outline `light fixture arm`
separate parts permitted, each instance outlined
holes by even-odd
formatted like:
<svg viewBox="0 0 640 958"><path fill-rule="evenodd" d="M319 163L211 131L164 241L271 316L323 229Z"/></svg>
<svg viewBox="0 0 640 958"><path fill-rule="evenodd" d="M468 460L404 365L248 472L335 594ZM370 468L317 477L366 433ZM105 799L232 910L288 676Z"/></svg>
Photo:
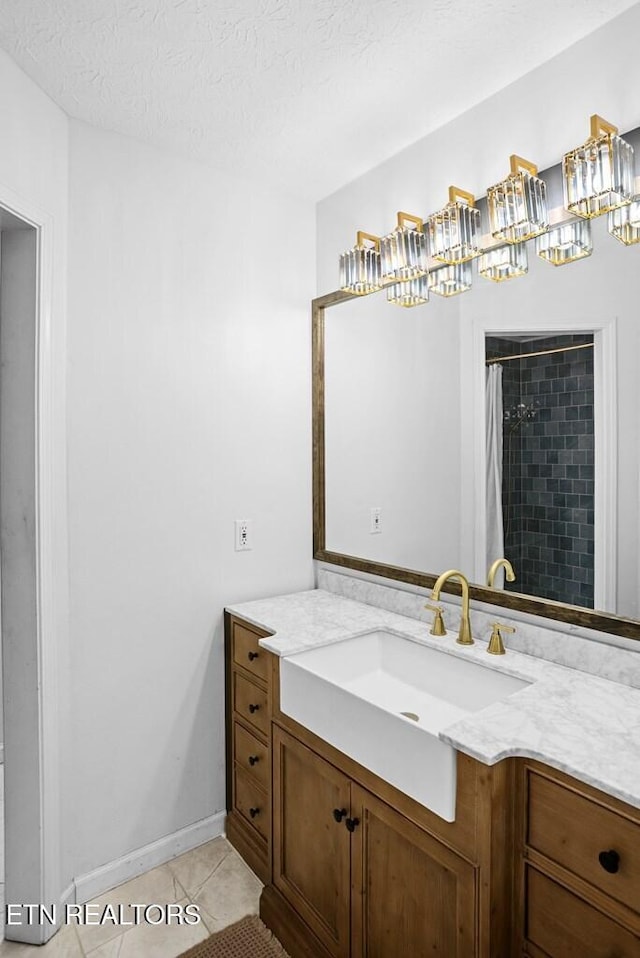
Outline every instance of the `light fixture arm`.
<svg viewBox="0 0 640 958"><path fill-rule="evenodd" d="M424 232L424 225L423 221L420 217L404 212L398 211L397 216L397 224L399 228L403 228L408 223L412 224L420 232Z"/></svg>
<svg viewBox="0 0 640 958"><path fill-rule="evenodd" d="M471 207L475 207L475 198L473 194L458 187L451 185L448 190L449 202L456 202L461 200Z"/></svg>
<svg viewBox="0 0 640 958"><path fill-rule="evenodd" d="M595 114L590 117L590 134L592 138L596 139L604 134L609 135L618 135L618 127L605 120L597 114Z"/></svg>
<svg viewBox="0 0 640 958"><path fill-rule="evenodd" d="M510 155L510 170L513 175L523 171L527 172L533 176L538 176L538 167L531 162L515 154Z"/></svg>
<svg viewBox="0 0 640 958"><path fill-rule="evenodd" d="M364 247L365 241L371 242L376 251L380 252L380 237L364 231L357 231L356 246L359 247Z"/></svg>

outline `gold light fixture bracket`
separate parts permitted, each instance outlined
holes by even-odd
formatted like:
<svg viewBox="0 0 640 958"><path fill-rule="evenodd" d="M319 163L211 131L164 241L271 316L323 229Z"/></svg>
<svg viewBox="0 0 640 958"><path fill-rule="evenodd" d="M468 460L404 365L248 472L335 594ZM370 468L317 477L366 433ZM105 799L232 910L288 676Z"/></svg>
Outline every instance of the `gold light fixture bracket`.
<svg viewBox="0 0 640 958"><path fill-rule="evenodd" d="M356 236L356 246L365 249L365 242L370 242L375 250L378 252L380 251L380 237L361 230L358 230Z"/></svg>
<svg viewBox="0 0 640 958"><path fill-rule="evenodd" d="M610 123L597 114L593 114L590 118L590 132L591 138L596 139L600 138L603 135L618 135L619 131L618 127Z"/></svg>
<svg viewBox="0 0 640 958"><path fill-rule="evenodd" d="M398 211L397 216L397 222L398 228L404 228L408 223L413 225L416 230L420 232L424 232L424 223L421 218L409 213Z"/></svg>
<svg viewBox="0 0 640 958"><path fill-rule="evenodd" d="M475 198L473 194L458 187L451 185L448 190L449 203L455 203L461 201L466 203L470 207L475 208Z"/></svg>
<svg viewBox="0 0 640 958"><path fill-rule="evenodd" d="M510 168L511 174L517 174L523 171L527 172L533 176L538 176L538 167L533 163L513 153L510 157Z"/></svg>

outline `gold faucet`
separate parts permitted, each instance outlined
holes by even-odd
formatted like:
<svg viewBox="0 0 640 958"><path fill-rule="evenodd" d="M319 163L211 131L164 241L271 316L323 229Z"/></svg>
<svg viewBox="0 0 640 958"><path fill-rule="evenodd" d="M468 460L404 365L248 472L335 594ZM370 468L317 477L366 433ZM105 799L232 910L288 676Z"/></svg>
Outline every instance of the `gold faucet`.
<svg viewBox="0 0 640 958"><path fill-rule="evenodd" d="M460 644L467 645L474 644L471 632L469 613L469 584L467 579L463 573L457 570L453 569L440 574L433 587L431 597L432 601L438 601L441 589L445 582L450 578L457 578L460 580L462 593L462 615L460 623L459 635L456 641Z"/></svg>
<svg viewBox="0 0 640 958"><path fill-rule="evenodd" d="M500 567L504 566L506 575L506 579L509 583L515 581L516 577L513 567L509 560L505 558L499 558L494 561L490 568L488 573L487 584L489 588L494 588L494 579Z"/></svg>
<svg viewBox="0 0 640 958"><path fill-rule="evenodd" d="M443 619L443 607L429 604L425 604L424 608L431 611L435 612L434 621L429 634L436 636L446 636L446 631Z"/></svg>
<svg viewBox="0 0 640 958"><path fill-rule="evenodd" d="M493 630L488 645L487 652L491 654L500 655L505 654L505 648L502 639L501 632L515 633L517 629L497 622L493 622Z"/></svg>

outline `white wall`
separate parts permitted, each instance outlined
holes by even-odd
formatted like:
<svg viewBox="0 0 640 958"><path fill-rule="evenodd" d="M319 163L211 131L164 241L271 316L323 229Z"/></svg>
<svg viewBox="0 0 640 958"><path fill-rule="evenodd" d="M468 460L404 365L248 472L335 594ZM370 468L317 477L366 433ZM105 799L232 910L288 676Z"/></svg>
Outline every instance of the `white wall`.
<svg viewBox="0 0 640 958"><path fill-rule="evenodd" d="M205 167L166 155L133 140L70 122L69 365L69 515L72 660L73 816L76 876L225 808L222 609L225 603L312 587L309 297L313 288L313 208ZM235 554L233 519L253 519L254 551Z"/></svg>
<svg viewBox="0 0 640 958"><path fill-rule="evenodd" d="M46 694L57 698L58 716L46 713L47 728L38 728L43 719L34 712L30 723L14 729L13 758L5 751L5 808L8 828L16 827L16 809L24 820L31 815L31 829L38 832L40 817L38 793L21 791L20 782L40 782L44 776L53 809L58 776L68 782L67 720L66 705L68 698L67 593L65 401L65 325L67 189L67 117L0 50L0 125L3 147L0 151L0 203L32 212L39 222L47 224L42 250L51 250L51 289L46 289L46 314L43 318L43 331L50 349L52 376L51 389L47 389L46 420L50 419L55 439L48 458L48 487L51 492L51 592L45 596L52 610L52 628L46 636L56 647L47 649ZM52 901L72 876L71 847L63 834L60 873L56 874L58 834L46 834L44 844L38 835L38 856L45 854L47 862L55 862L45 876L44 896ZM29 896L38 895L39 862L25 854L26 846L21 847L20 861L9 861L8 875L17 891L30 887ZM29 647L19 643L20 676L36 689L35 669ZM59 744L59 754L53 755L48 747L43 764L37 748L42 735ZM9 712L5 716L5 746L11 749ZM10 677L10 663L5 661L5 688ZM63 734L58 735L56 716ZM7 859L13 858L7 845ZM13 894L8 882L7 895Z"/></svg>
<svg viewBox="0 0 640 958"><path fill-rule="evenodd" d="M516 153L531 160L542 170L557 163L563 153L583 142L589 134L589 115L597 112L626 131L640 125L640 103L636 94L640 78L640 60L637 56L637 37L640 30L640 3L545 64L438 130L420 140L319 203L317 223L317 266L318 294L324 294L338 287L338 254L353 245L358 228L380 235L393 228L398 209L424 216L445 205L448 186L453 184L479 195L506 175L510 153ZM424 90L424 96L442 96L442 90ZM487 51L487 56L499 56L499 51Z"/></svg>
<svg viewBox="0 0 640 958"><path fill-rule="evenodd" d="M63 823L59 890L73 878L224 808L222 609L225 603L312 585L311 536L309 297L313 288L313 210L252 184L161 154L138 143L72 122L72 149L68 153L68 118L0 51L0 127L6 148L0 151L0 195L13 195L48 215L54 234L51 334L56 357L55 414L63 436L65 424L65 376L68 372L70 587L71 623L67 646L67 596L61 585L54 598L61 632L58 653ZM253 518L256 548L247 554L233 552L233 518ZM62 507L54 544L61 584L67 567L67 531ZM55 450L54 494L66 503L65 442ZM67 275L70 289L68 358L65 351L65 302ZM72 222L68 275L66 263L68 207Z"/></svg>
<svg viewBox="0 0 640 958"><path fill-rule="evenodd" d="M325 311L326 545L328 550L418 570L459 566L461 534L457 505L461 494L460 446L458 435L460 419L461 384L458 364L443 362L443 358L460 354L460 310L464 296L443 299L433 294L428 304L408 309L388 304L384 293L377 296L360 297ZM370 508L381 508L381 533L370 534Z"/></svg>

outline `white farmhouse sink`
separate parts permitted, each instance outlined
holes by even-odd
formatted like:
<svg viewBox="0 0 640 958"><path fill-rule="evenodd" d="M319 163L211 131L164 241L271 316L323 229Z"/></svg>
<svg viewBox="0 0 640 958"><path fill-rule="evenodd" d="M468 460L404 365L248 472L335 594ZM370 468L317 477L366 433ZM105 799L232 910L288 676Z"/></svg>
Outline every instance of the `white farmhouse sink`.
<svg viewBox="0 0 640 958"><path fill-rule="evenodd" d="M281 660L280 675L281 711L448 821L455 821L456 771L455 749L438 739L439 732L464 717L524 688L530 683L385 631L375 631L326 646L294 654Z"/></svg>

